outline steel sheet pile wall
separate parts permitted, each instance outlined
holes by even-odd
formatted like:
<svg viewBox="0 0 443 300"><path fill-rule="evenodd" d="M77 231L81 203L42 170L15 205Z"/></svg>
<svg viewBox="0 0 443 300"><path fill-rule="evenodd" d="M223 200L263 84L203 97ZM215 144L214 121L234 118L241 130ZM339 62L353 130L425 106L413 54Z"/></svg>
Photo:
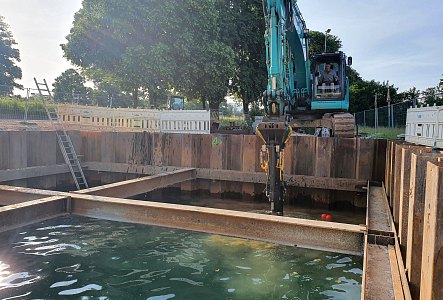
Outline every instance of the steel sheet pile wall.
<svg viewBox="0 0 443 300"><path fill-rule="evenodd" d="M232 173L232 182L225 171L223 181L203 180L181 184L181 189L186 190L205 189L214 194L233 193L254 196L263 192L263 185L251 182L265 182L261 180L249 180L258 174L263 174L259 164L259 154L262 143L259 138L253 135L227 135L219 134L205 135L134 132L104 132L70 131L69 134L82 161L88 163L95 162L107 167L101 170L91 168L88 177L98 185L136 178L144 174L150 174L148 167L193 167L203 171L209 178L216 179L210 174L211 170L237 171ZM316 183L312 189L293 188L294 197L302 195L312 198L315 203L328 204L332 192L339 199L341 191L331 192L331 181L325 180L331 178L342 178L356 180L383 180L386 150L386 140L319 138L308 136L298 136L291 139L285 151L285 173L289 175L306 176L298 179L297 187L309 186L308 181ZM57 184L69 184L70 177L63 171L66 166L58 149L54 132L12 132L0 132L0 182L10 182L19 175L24 174L22 178L30 178L11 184L43 188L55 188Z"/></svg>
<svg viewBox="0 0 443 300"><path fill-rule="evenodd" d="M18 186L26 186L42 188L53 188L58 184L63 184L73 179L68 175L62 175L62 173L69 172L68 166L64 165L64 160L56 141L56 136L54 132L46 131L0 131L0 182ZM79 135L74 135L73 142L77 150L79 147ZM25 179L28 177L36 177L31 182Z"/></svg>
<svg viewBox="0 0 443 300"><path fill-rule="evenodd" d="M393 215L395 227L398 233L401 254L413 299L443 299L443 199L443 152L433 152L431 148L400 142L388 142L385 179L386 189Z"/></svg>
<svg viewBox="0 0 443 300"><path fill-rule="evenodd" d="M262 143L260 139L253 135L223 135L219 134L205 135L147 133L81 132L82 145L85 161L94 162L110 162L137 165L188 167L207 169L228 170L247 172L262 172L259 163L259 154ZM298 136L292 138L285 151L285 174L302 175L335 178L346 178L364 180L383 180L386 149L386 140L319 138L308 136ZM201 189L208 189L213 193L232 192L252 195L263 191L263 186L258 186L251 183L201 181L197 183L186 183L181 186L184 190ZM322 190L314 192L320 200L327 191ZM102 181L113 180L109 176L105 175Z"/></svg>

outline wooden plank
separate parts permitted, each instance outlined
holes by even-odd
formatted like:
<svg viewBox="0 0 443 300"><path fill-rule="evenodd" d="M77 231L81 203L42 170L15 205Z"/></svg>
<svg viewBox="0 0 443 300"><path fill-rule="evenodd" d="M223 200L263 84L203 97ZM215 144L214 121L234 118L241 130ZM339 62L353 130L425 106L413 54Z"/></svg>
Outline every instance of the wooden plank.
<svg viewBox="0 0 443 300"><path fill-rule="evenodd" d="M182 165L182 135L180 134L172 134L171 137L171 145L172 151L170 159L170 166L176 166L178 167Z"/></svg>
<svg viewBox="0 0 443 300"><path fill-rule="evenodd" d="M424 221L423 240L426 241L423 245L421 278L420 300L443 299L443 210L443 162L435 163L428 162L427 167L425 204Z"/></svg>
<svg viewBox="0 0 443 300"><path fill-rule="evenodd" d="M333 176L340 178L356 178L356 163L357 143L355 138L334 138L334 167Z"/></svg>
<svg viewBox="0 0 443 300"><path fill-rule="evenodd" d="M388 145L386 140L378 139L376 140L375 141L375 149L374 153L375 157L373 161L374 163L373 169L373 173L371 179L372 180L376 181L381 182L385 180L385 173L388 164L386 164L387 156L387 149Z"/></svg>
<svg viewBox="0 0 443 300"><path fill-rule="evenodd" d="M399 226L398 233L400 248L402 255L403 260L406 261L406 254L408 239L408 226L409 202L410 186L411 178L410 180L411 170L411 154L420 152L421 146L406 146L402 149L401 156L401 171L400 182L399 215Z"/></svg>
<svg viewBox="0 0 443 300"><path fill-rule="evenodd" d="M134 164L149 165L155 165L154 160L154 148L155 146L153 134L147 132L138 133L134 134L134 139L130 162ZM179 150L181 151L181 147Z"/></svg>
<svg viewBox="0 0 443 300"><path fill-rule="evenodd" d="M428 162L434 162L438 161L440 155L436 154L425 154L411 153L411 163L410 180L408 214L408 240L406 252L406 268L408 271L408 277L411 293L414 299L418 299L420 294L421 270L422 263L423 237L424 215L425 204L426 180L426 170Z"/></svg>
<svg viewBox="0 0 443 300"><path fill-rule="evenodd" d="M322 177L331 177L332 166L333 144L333 138L328 138L320 137L316 139L316 145L315 152L316 156L315 163L315 176Z"/></svg>
<svg viewBox="0 0 443 300"><path fill-rule="evenodd" d="M294 141L294 152L293 156L294 164L294 170L293 174L300 175L304 175L313 176L315 172L315 163L316 155L315 151L316 147L316 137L310 136L295 136Z"/></svg>
<svg viewBox="0 0 443 300"><path fill-rule="evenodd" d="M157 166L163 166L164 156L163 150L164 140L164 134L158 133L154 133L153 148L154 146L154 165Z"/></svg>
<svg viewBox="0 0 443 300"><path fill-rule="evenodd" d="M287 143L284 150L284 174L292 174L292 170L294 161L293 158L294 146L293 141L294 137L290 137L290 138ZM256 151L256 161L259 161L260 149L260 148L255 147ZM261 168L257 169L257 167L254 171L261 171ZM256 141L261 139L257 137L255 141L256 144L258 142Z"/></svg>
<svg viewBox="0 0 443 300"><path fill-rule="evenodd" d="M365 180L372 180L374 161L375 156L374 153L374 146L375 142L371 139L356 139L357 143L357 147L356 170L356 179Z"/></svg>
<svg viewBox="0 0 443 300"><path fill-rule="evenodd" d="M388 249L389 257L391 272L393 287L394 295L394 299L397 300L404 299L402 285L399 271L397 261L395 250L395 246L391 245L388 245Z"/></svg>
<svg viewBox="0 0 443 300"><path fill-rule="evenodd" d="M391 208L392 208L394 223L397 230L398 230L399 220L399 203L400 199L401 173L401 157L403 146L402 144L396 144L394 149L395 153L394 169L393 170L394 174L393 185L393 195Z"/></svg>
<svg viewBox="0 0 443 300"><path fill-rule="evenodd" d="M385 185L388 198L389 199L390 198L390 194L389 192L391 183L390 180L391 172L390 168L391 160L391 147L392 141L387 141L386 156L386 166L384 178L384 183Z"/></svg>

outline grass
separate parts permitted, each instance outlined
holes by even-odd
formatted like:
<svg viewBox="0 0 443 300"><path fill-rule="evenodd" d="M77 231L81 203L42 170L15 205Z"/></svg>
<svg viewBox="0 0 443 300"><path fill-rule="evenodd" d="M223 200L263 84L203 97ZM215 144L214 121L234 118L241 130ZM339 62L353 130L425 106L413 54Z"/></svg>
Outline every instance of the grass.
<svg viewBox="0 0 443 300"><path fill-rule="evenodd" d="M380 127L376 128L366 127L361 127L359 126L358 130L360 135L367 136L365 137L377 139L375 138L393 140L398 139L398 136L405 133L405 129L404 127L394 128Z"/></svg>
<svg viewBox="0 0 443 300"><path fill-rule="evenodd" d="M233 124L240 127L245 129L250 127L250 126L243 118L243 116L220 116L219 119L220 123L220 127L222 128L231 126L231 124Z"/></svg>

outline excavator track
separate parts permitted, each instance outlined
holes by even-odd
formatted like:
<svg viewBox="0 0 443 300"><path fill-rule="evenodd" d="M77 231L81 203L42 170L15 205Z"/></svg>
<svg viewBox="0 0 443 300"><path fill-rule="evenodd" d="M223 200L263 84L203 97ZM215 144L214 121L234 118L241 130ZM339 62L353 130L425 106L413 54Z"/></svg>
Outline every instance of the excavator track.
<svg viewBox="0 0 443 300"><path fill-rule="evenodd" d="M353 115L349 113L341 113L337 114L333 114L331 118L332 124L332 128L333 136L337 137L350 138L355 137L355 120Z"/></svg>

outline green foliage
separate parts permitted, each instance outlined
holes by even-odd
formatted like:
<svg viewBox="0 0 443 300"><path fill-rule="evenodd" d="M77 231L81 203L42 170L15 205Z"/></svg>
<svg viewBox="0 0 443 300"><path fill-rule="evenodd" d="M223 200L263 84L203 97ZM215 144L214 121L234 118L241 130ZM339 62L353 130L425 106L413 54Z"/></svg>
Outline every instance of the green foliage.
<svg viewBox="0 0 443 300"><path fill-rule="evenodd" d="M0 98L0 115L2 115L2 118L8 118L8 115L24 115L27 107L28 115L38 116L40 118L46 118L46 112L43 104L39 99L29 100L21 99L9 97Z"/></svg>
<svg viewBox="0 0 443 300"><path fill-rule="evenodd" d="M86 81L84 77L79 74L75 69L68 69L55 79L53 86L54 99L58 102L64 103L73 101L78 102L81 104L91 104L89 99L86 97L87 93L87 89L85 86Z"/></svg>
<svg viewBox="0 0 443 300"><path fill-rule="evenodd" d="M16 83L15 81L22 78L22 72L20 68L16 65L20 60L20 55L19 50L15 48L16 43L13 37L12 33L9 29L9 27L6 23L3 16L0 16L0 94L12 94L13 87L22 88L21 85Z"/></svg>
<svg viewBox="0 0 443 300"><path fill-rule="evenodd" d="M263 35L265 31L265 21L263 13L261 0L239 0L235 1L227 0L219 0L220 11L224 17L225 22L221 29L222 30L221 37L235 52L235 57L236 71L231 81L230 88L230 92L242 101L244 113L248 113L250 104L258 102L262 93L266 88L267 76L265 46Z"/></svg>
<svg viewBox="0 0 443 300"><path fill-rule="evenodd" d="M179 92L189 98L199 98L209 102L211 107L217 107L226 94L226 86L234 70L234 53L229 46L219 41L219 32L224 22L216 8L216 0L203 1L199 0L185 0L180 2L173 0L144 0L132 1L110 0L83 0L83 6L75 16L74 25L67 38L68 43L62 46L65 55L71 62L86 69L97 68L107 76L112 77L122 90L133 93L133 106L138 106L138 96L140 89L146 89L152 102L172 86Z"/></svg>
<svg viewBox="0 0 443 300"><path fill-rule="evenodd" d="M325 33L317 31L310 31L309 34L309 52L312 54L317 53L321 53L325 52L324 49ZM327 49L326 47L328 53L337 52L342 47L342 43L341 41L337 36L333 35L327 34Z"/></svg>

